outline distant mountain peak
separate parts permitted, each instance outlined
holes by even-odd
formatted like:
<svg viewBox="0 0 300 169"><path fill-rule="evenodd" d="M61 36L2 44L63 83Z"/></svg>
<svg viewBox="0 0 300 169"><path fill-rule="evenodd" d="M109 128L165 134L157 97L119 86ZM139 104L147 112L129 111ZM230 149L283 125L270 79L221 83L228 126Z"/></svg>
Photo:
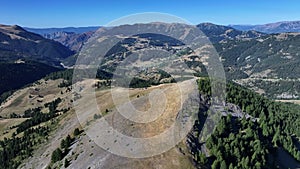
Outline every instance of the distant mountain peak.
<svg viewBox="0 0 300 169"><path fill-rule="evenodd" d="M3 31L14 33L18 33L26 30L23 29L23 28L18 25L6 25L0 24L0 29Z"/></svg>
<svg viewBox="0 0 300 169"><path fill-rule="evenodd" d="M231 27L227 26L219 25L207 22L204 23L201 23L197 25L198 28L209 37L213 44L214 43L226 40L235 40L242 39L257 38L265 35L262 33L255 31L243 31L237 30Z"/></svg>

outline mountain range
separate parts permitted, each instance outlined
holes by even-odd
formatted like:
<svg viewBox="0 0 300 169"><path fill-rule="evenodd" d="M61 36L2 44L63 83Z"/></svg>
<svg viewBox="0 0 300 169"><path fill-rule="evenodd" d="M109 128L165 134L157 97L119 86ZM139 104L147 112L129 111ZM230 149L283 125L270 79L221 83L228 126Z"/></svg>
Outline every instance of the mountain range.
<svg viewBox="0 0 300 169"><path fill-rule="evenodd" d="M74 54L69 48L56 41L44 38L40 35L33 33L29 32L17 25L12 26L4 25L0 25L0 72L1 76L0 94L8 91L17 89L29 83L31 83L39 79L52 72L62 69L61 62L65 59Z"/></svg>
<svg viewBox="0 0 300 169"><path fill-rule="evenodd" d="M85 27L72 27L56 28L34 28L24 27L24 29L30 32L33 32L41 35L46 34L50 34L58 32L73 32L78 34L87 32L94 31L100 28L100 26L89 26Z"/></svg>
<svg viewBox="0 0 300 169"><path fill-rule="evenodd" d="M60 66L60 62L74 53L69 49L67 47L56 41L44 38L40 35L33 33L27 31L19 26L15 25L14 26L0 25L0 61L5 62L11 61L15 61L20 59L33 60L48 64L52 66Z"/></svg>
<svg viewBox="0 0 300 169"><path fill-rule="evenodd" d="M72 86L73 69L61 69L60 64L68 60L71 67L75 63L69 61L75 58L81 48L72 49L66 44L84 44L88 39L86 33L66 32L52 32L47 37L29 32L18 26L2 26L0 40L0 53L3 57L0 63L1 91L16 90L1 98L0 111L0 168L105 168L124 169L141 168L145 169L194 168L299 168L300 155L299 142L300 109L297 105L273 101L242 86L249 87L273 99L297 99L299 88L299 55L300 33L267 34L255 31L240 31L231 27L206 23L200 24L196 27L206 34L212 43L196 52L183 43L192 36L194 32L190 25L159 23L144 24L124 25L107 29L102 27L96 42L110 42L110 37L119 38L116 44L105 52L91 52L102 58L96 77L85 77ZM111 153L114 148L123 150L126 155L139 150L143 150L149 146L151 150L159 150L165 147L159 147L176 140L177 135L163 137L142 148L136 141L128 141L126 137L141 138L151 138L171 128L175 124L179 124L175 131L184 130L190 123L190 127L182 140L162 154L141 159L124 157ZM219 101L221 97L213 97L211 80L207 76L205 65L213 46L219 55L216 59L222 61L227 78L226 99ZM127 110L129 104L137 110L129 109L136 113L157 113L163 105L162 114L158 118L148 123L141 123L125 118L118 108ZM111 78L115 75L129 84L125 86ZM146 29L167 33L163 34L141 32ZM137 75L132 81L126 81L131 72ZM110 127L106 129L100 125L104 119ZM217 114L221 115L215 129L211 128L217 119ZM127 136L118 135L110 139L115 130ZM214 131L207 139L203 138L209 130ZM91 55L84 55L83 61L87 61ZM188 68L181 67L180 62L186 63ZM167 34L173 31L177 34L172 37ZM199 107L193 109L195 101ZM215 87L220 87L222 83L217 83ZM133 31L133 36L126 35ZM243 85L239 85L231 81L232 80ZM103 145L97 141L104 141ZM195 119L189 120L192 115ZM95 91L91 96L90 91ZM277 97L279 93L283 97ZM168 101L163 103L164 98Z"/></svg>
<svg viewBox="0 0 300 169"><path fill-rule="evenodd" d="M100 28L100 26L92 26L88 27L76 27L56 28L29 28L25 27L24 29L30 32L32 32L40 35L44 37L45 38L54 40L64 45L74 52L78 52L81 48L85 41L90 38L90 37L96 30Z"/></svg>
<svg viewBox="0 0 300 169"><path fill-rule="evenodd" d="M209 37L210 41L213 43L230 40L245 40L253 38L257 38L266 35L263 33L251 30L241 31L228 26L218 25L211 23L202 23L197 25L196 25L202 32L206 34L207 37Z"/></svg>
<svg viewBox="0 0 300 169"><path fill-rule="evenodd" d="M203 31L210 39L214 43L219 42L223 40L245 40L250 38L254 38L263 36L267 34L275 33L296 32L300 32L300 21L288 21L284 22L271 23L260 25L230 25L228 26L218 25L211 23L203 23L196 25L199 29ZM24 29L30 32L38 34L48 39L51 39L59 42L66 46L74 52L78 52L81 48L84 43L95 31L102 26L91 26L89 27L76 27L54 28L31 28L25 27Z"/></svg>
<svg viewBox="0 0 300 169"><path fill-rule="evenodd" d="M85 32L81 33L70 32L66 32L62 31L64 32L58 32L43 34L42 36L48 39L51 39L55 41L59 42L70 49L71 50L75 52L79 52L84 43L85 42L89 39L94 32L94 31Z"/></svg>
<svg viewBox="0 0 300 169"><path fill-rule="evenodd" d="M293 32L300 32L300 21L283 21L285 22L280 22L264 24L260 25L229 25L229 26L234 28L240 30L244 31L253 30L266 33L276 33Z"/></svg>
<svg viewBox="0 0 300 169"><path fill-rule="evenodd" d="M146 169L159 168L163 169L176 168L250 168L299 168L300 164L299 138L300 114L298 105L278 102L281 99L298 99L300 95L300 55L300 33L282 33L270 34L252 30L242 31L231 27L209 23L203 23L196 26L209 38L212 44L207 44L197 52L184 44L185 40L193 36L191 25L159 23L124 25L111 28L102 28L96 42L110 42L110 37L117 38L118 42L106 52L92 52L102 59L95 78L88 77L79 80L76 85L72 85L73 69L64 69L61 64L72 67L82 48L96 29L73 30L53 30L53 32L30 32L18 26L0 25L0 93L6 92L0 98L0 168L105 168L124 169L141 168ZM162 154L141 159L123 157L111 153L114 148L125 150L125 154L132 154L133 150L145 150L136 142L126 140L127 137L140 138L151 138L178 124L176 130L183 130L189 122L191 128L182 140ZM211 79L207 78L206 65L213 46L219 55L217 59L223 63L227 79L226 98L219 102L220 98L213 98ZM136 113L157 113L163 105L163 111L160 117L148 123L141 123L125 118L118 108L127 110L127 105L134 106ZM165 137L149 144L151 150L164 148L151 145L174 142L177 136ZM175 37L156 33L140 33L146 29L167 33L176 32ZM115 130L127 136L121 135L108 139ZM222 114L214 130L211 128L217 119L217 114ZM104 130L101 125L104 119L110 127ZM205 140L205 135L210 129L214 132ZM111 77L121 77L121 84ZM195 109L190 109L195 102L200 106ZM89 60L90 55L84 55L84 61ZM189 68L182 67L179 62L185 63ZM98 147L104 139L103 149ZM132 75L137 75L131 80L126 79ZM222 83L217 83L215 87L221 87ZM126 35L133 31L133 36ZM188 120L192 116L196 119ZM256 93L246 88L253 89ZM170 72L174 72L171 77ZM91 96L90 91L94 92Z"/></svg>
<svg viewBox="0 0 300 169"><path fill-rule="evenodd" d="M59 42L70 48L72 50L78 52L83 44L96 30L100 28L101 27L93 27L65 28L38 28L40 29L32 28L23 28L28 31L36 33L46 38L54 40ZM240 31L228 26L218 25L211 23L202 23L197 25L196 26L208 36L213 43L219 42L223 40L230 40L245 39L259 37L265 35L262 33L250 30L248 31Z"/></svg>
<svg viewBox="0 0 300 169"><path fill-rule="evenodd" d="M280 90L276 91L268 92L268 85L257 82L257 78L279 78L286 79L288 78L297 79L300 71L297 66L300 62L298 55L299 34L295 33L284 33L272 35L251 30L249 31L241 31L228 26L218 25L210 23L203 23L196 26L207 35L219 53L223 61L228 79L234 79L243 84L243 79L256 79L254 84L260 84L259 87L254 85L252 87L259 91L263 91L273 98L284 96L290 96L290 93L295 93L295 91ZM67 66L72 67L76 60L76 53L79 52L82 46L89 38L98 27L66 28L36 29L26 28L37 33L31 33L18 26L8 26L2 25L0 30L1 40L0 46L1 60L7 62L15 62L21 59L31 60L52 66L61 67L62 62ZM267 82L274 86L273 82ZM40 32L41 35L35 34ZM65 32L67 31L75 31L73 32ZM294 88L298 88L294 84ZM297 93L295 97L299 97ZM286 81L281 83L287 83Z"/></svg>

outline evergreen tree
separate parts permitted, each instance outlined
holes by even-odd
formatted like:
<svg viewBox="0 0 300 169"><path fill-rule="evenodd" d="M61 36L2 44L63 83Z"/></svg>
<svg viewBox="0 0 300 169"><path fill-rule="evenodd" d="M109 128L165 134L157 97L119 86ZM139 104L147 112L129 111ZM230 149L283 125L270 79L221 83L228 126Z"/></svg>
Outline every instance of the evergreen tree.
<svg viewBox="0 0 300 169"><path fill-rule="evenodd" d="M54 163L61 160L63 158L63 154L60 148L57 148L57 149L53 151L51 158L51 162Z"/></svg>
<svg viewBox="0 0 300 169"><path fill-rule="evenodd" d="M223 160L220 165L220 169L227 169L227 166L225 161Z"/></svg>
<svg viewBox="0 0 300 169"><path fill-rule="evenodd" d="M77 128L76 128L73 133L74 136L78 136L80 134L80 130Z"/></svg>

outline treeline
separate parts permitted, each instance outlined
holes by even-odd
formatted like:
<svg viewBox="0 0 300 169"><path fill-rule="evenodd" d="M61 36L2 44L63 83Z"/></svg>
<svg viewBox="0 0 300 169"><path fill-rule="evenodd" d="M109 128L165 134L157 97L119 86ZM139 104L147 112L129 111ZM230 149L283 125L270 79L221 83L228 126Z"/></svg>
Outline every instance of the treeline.
<svg viewBox="0 0 300 169"><path fill-rule="evenodd" d="M76 128L73 133L73 137L72 137L69 135L64 139L61 140L60 147L56 148L52 153L51 158L51 162L47 168L49 168L50 169L53 164L57 162L62 160L68 154L70 150L70 147L75 140L76 138L82 131L77 128ZM64 167L66 168L70 165L70 161L66 158L64 162Z"/></svg>
<svg viewBox="0 0 300 169"><path fill-rule="evenodd" d="M56 108L61 101L61 99L59 98L51 102L45 104L45 107L48 107L49 111L50 112L46 113L41 112L41 108L37 108L25 111L24 113L24 117L31 117L28 119L16 126L17 128L17 133L20 133L30 128L43 122L49 121L51 119L57 116L58 116Z"/></svg>
<svg viewBox="0 0 300 169"><path fill-rule="evenodd" d="M52 79L51 80L63 79L63 82L58 85L58 87L67 87L71 85L72 84L74 69L65 69L65 70L54 72L50 74L45 77L45 81L46 80ZM101 69L97 69L95 75L97 77L89 77L92 78L96 78L102 80L104 79L105 80L111 79L113 76L113 74L108 72ZM85 76L90 75L95 73L91 72L95 70L82 70L82 73L81 70L77 69L76 71L77 75L75 76ZM85 73L89 71L92 71L88 73ZM80 77L77 78L80 79Z"/></svg>
<svg viewBox="0 0 300 169"><path fill-rule="evenodd" d="M252 73L259 73L269 69L272 70L273 75L269 74L273 77L284 78L299 78L300 69L299 68L299 58L297 57L299 52L298 46L300 45L300 36L287 35L287 37L279 40L275 35L267 35L263 41L259 41L255 38L248 41L240 40L230 40L223 43L218 43L214 44L217 51L223 60L223 63L226 68L231 68L232 71L242 72L238 70L242 67L246 67L248 64L253 66Z"/></svg>
<svg viewBox="0 0 300 169"><path fill-rule="evenodd" d="M60 147L53 151L51 158L51 162L54 163L61 160L66 156L69 151L69 146L70 148L71 144L74 140L75 139L70 137L72 136L68 135L65 139L62 139L60 146Z"/></svg>
<svg viewBox="0 0 300 169"><path fill-rule="evenodd" d="M67 87L71 85L72 83L73 73L73 69L65 69L65 70L54 72L50 74L45 77L45 80L50 80L48 79L54 80L59 79L63 79L63 81L57 86L61 88L63 87Z"/></svg>
<svg viewBox="0 0 300 169"><path fill-rule="evenodd" d="M103 81L99 81L95 83L95 87L99 89L102 88L104 88L111 87L112 81L110 80L107 80Z"/></svg>
<svg viewBox="0 0 300 169"><path fill-rule="evenodd" d="M201 166L205 166L215 168L276 168L277 166L275 161L278 148L281 147L297 160L300 161L300 152L296 145L299 144L300 130L300 106L286 103L275 102L264 97L236 84L229 82L227 86L226 99L227 102L237 105L245 112L250 115L259 119L257 122L250 119L239 119L228 116L222 118L215 131L207 141L206 146L209 150L211 156L207 158L201 153L201 148L193 148L194 160ZM198 80L199 88L201 94L205 95L209 98L211 94L211 88L209 78ZM200 123L195 123L195 128L199 128ZM196 142L200 139L192 139ZM197 138L198 135L192 135ZM197 144L200 145L199 141Z"/></svg>
<svg viewBox="0 0 300 169"><path fill-rule="evenodd" d="M0 95L0 104L3 102L10 96L15 92L15 90L12 90L5 92Z"/></svg>
<svg viewBox="0 0 300 169"><path fill-rule="evenodd" d="M270 98L277 99L287 99L289 98L280 97L281 94L285 93L289 94L291 99L300 99L300 94L299 96L300 88L300 81L296 80L295 81L287 80L270 81L262 80L256 80L252 82L255 84L256 88L257 87L264 90L265 91L264 95ZM295 98L291 95L294 95L299 98ZM249 85L248 85L247 87L253 87Z"/></svg>
<svg viewBox="0 0 300 169"><path fill-rule="evenodd" d="M146 70L143 72L141 72L147 79L142 78L137 76L133 77L130 77L125 75L118 78L117 77L114 84L117 86L133 88L140 88L149 87L153 85L158 85L164 83L173 83L177 81L168 73L163 70L160 69L154 72L147 72Z"/></svg>
<svg viewBox="0 0 300 169"><path fill-rule="evenodd" d="M21 163L21 161L31 156L35 146L39 145L47 139L48 135L51 130L51 126L55 124L55 120L50 122L52 123L41 126L38 125L42 123L50 120L59 115L56 113L58 112L57 107L61 101L60 97L51 102L45 104L44 107L48 108L50 112L46 113L41 112L42 108L41 107L25 110L23 116L17 116L16 118L20 117L29 118L15 127L17 128L10 139L6 138L2 141L0 141L0 169L13 169L17 168ZM24 133L21 135L17 135L22 132ZM65 112L68 110L62 110Z"/></svg>
<svg viewBox="0 0 300 169"><path fill-rule="evenodd" d="M52 79L50 80L63 79L69 81L71 81L73 76L73 69L65 69L65 70L54 72L50 74L45 77L45 81L46 80Z"/></svg>
<svg viewBox="0 0 300 169"><path fill-rule="evenodd" d="M156 85L160 84L160 80L167 78L171 78L171 75L166 72L162 70L159 70L156 72L158 76L159 74L159 79L147 79L147 80L137 77L130 78L125 76L115 75L117 80L115 84L118 86L124 87L137 88L149 87L152 85ZM45 80L50 80L63 79L63 81L57 86L60 87L67 87L71 85L72 85L73 75L73 69L67 69L62 71L54 72L45 77ZM95 84L95 87L99 88L104 87L109 87L112 83L112 79L114 76L114 74L107 71L103 70L103 68L99 68L95 74L96 77L89 77L92 78L96 78L100 80L106 80ZM92 75L94 74L92 69L90 70L82 70L84 72L80 70L76 70L77 75L76 80L80 80L82 78L79 76L87 76ZM170 82L171 83L175 82L175 79L171 79Z"/></svg>
<svg viewBox="0 0 300 169"><path fill-rule="evenodd" d="M8 139L6 138L5 137L3 141L0 141L0 169L14 169L18 167L21 163L21 161L27 158L32 155L33 147L43 142L47 137L50 130L47 126L44 127L40 126L39 127L31 128L25 131L24 130L24 135L21 137L16 137L15 138L14 133L12 138Z"/></svg>
<svg viewBox="0 0 300 169"><path fill-rule="evenodd" d="M44 77L48 74L55 71L56 71L60 70L56 68L45 64L32 61L25 61L27 62L21 64L5 62L0 62L0 75L1 79L0 88L0 94L1 96L4 92L16 90ZM4 96L10 93L6 93Z"/></svg>
<svg viewBox="0 0 300 169"><path fill-rule="evenodd" d="M118 86L124 87L135 88L142 88L149 87L153 85L157 85L162 84L160 81L161 80L147 79L147 80L137 77L133 77L132 79L124 77L124 78L117 79L115 84ZM172 79L168 82L170 83L174 83L175 81L175 79ZM167 83L166 81L165 83Z"/></svg>

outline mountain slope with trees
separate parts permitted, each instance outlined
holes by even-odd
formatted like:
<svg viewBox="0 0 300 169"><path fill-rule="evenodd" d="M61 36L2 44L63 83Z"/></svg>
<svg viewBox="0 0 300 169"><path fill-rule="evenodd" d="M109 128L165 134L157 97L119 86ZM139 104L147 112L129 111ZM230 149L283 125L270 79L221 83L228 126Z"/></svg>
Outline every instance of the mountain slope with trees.
<svg viewBox="0 0 300 169"><path fill-rule="evenodd" d="M228 40L242 40L256 38L264 36L266 34L255 31L243 31L237 30L231 27L209 23L202 23L197 25L196 26L212 41L210 42L215 43Z"/></svg>
<svg viewBox="0 0 300 169"><path fill-rule="evenodd" d="M61 61L72 55L75 52L73 52L63 45L59 43L52 40L47 39L37 34L29 32L18 26L0 25L0 76L1 80L0 91L0 95L5 92L18 89L41 78L50 73L62 69Z"/></svg>
<svg viewBox="0 0 300 169"><path fill-rule="evenodd" d="M286 103L275 102L257 94L245 88L231 82L227 86L227 95L226 102L235 104L240 107L242 111L254 117L258 117L258 120L251 120L251 118L242 117L238 118L228 115L222 117L213 133L206 142L199 142L200 138L198 129L202 127L201 120L195 123L194 130L190 136L192 150L195 160L200 167L223 168L295 168L299 167L300 155L299 142L300 137L299 126L300 106L292 104ZM209 79L202 79L198 80L200 93L208 98L208 100L212 99ZM209 151L207 158L201 151L201 147L193 146L205 144ZM284 160L290 159L296 162L287 164ZM282 160L282 151L288 152ZM205 117L205 114L198 117Z"/></svg>
<svg viewBox="0 0 300 169"><path fill-rule="evenodd" d="M4 25L0 25L0 61L4 62L11 61L15 61L19 59L24 59L36 61L50 65L59 67L62 60L74 54L74 53L66 47L60 43L44 38L40 35L29 32L18 26L17 25L13 26Z"/></svg>

